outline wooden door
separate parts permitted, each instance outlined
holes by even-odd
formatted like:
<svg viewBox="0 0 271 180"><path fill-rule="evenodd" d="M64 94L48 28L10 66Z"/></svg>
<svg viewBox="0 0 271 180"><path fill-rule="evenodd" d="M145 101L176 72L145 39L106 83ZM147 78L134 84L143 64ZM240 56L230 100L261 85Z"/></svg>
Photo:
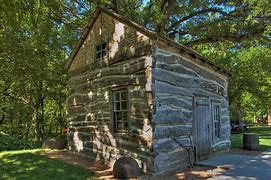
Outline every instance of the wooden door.
<svg viewBox="0 0 271 180"><path fill-rule="evenodd" d="M211 125L210 102L208 98L200 97L195 97L194 102L194 121L193 125L194 131L194 135L196 142L195 141L196 149L196 161L203 160L209 158L210 154L211 140L210 131Z"/></svg>

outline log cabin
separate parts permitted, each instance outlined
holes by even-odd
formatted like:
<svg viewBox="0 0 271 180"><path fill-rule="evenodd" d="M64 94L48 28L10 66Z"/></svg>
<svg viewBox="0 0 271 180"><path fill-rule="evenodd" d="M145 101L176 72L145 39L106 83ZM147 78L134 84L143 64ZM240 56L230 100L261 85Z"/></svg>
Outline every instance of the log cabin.
<svg viewBox="0 0 271 180"><path fill-rule="evenodd" d="M130 157L136 160L139 166L145 173L158 174L165 174L184 171L195 162L206 159L215 154L230 150L230 128L228 88L228 81L231 76L229 72L216 65L193 50L170 39L126 19L122 16L102 7L97 7L82 33L65 66L68 70L69 78L68 82L69 94L67 98L68 138L68 150L91 157L98 161L102 160L107 163L112 164L120 157Z"/></svg>

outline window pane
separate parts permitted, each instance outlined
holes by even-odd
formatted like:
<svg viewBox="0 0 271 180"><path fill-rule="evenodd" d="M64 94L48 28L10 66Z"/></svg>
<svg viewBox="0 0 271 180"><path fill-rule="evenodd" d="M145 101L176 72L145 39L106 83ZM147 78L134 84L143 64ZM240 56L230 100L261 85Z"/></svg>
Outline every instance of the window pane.
<svg viewBox="0 0 271 180"><path fill-rule="evenodd" d="M118 122L117 121L117 125L116 129L118 130L122 130L122 123Z"/></svg>
<svg viewBox="0 0 271 180"><path fill-rule="evenodd" d="M128 128L128 122L124 122L124 129L127 130Z"/></svg>
<svg viewBox="0 0 271 180"><path fill-rule="evenodd" d="M105 57L107 53L107 48L106 50L107 46L107 45L104 41L104 43L102 43L96 46L96 60L100 60L101 58Z"/></svg>
<svg viewBox="0 0 271 180"><path fill-rule="evenodd" d="M214 128L214 132L213 136L217 138L219 138L219 134L220 128L219 130L220 117L220 113L219 115L220 111L220 106L218 105L214 105L213 108L213 114Z"/></svg>
<svg viewBox="0 0 271 180"><path fill-rule="evenodd" d="M101 45L97 45L96 48L96 52L101 51Z"/></svg>
<svg viewBox="0 0 271 180"><path fill-rule="evenodd" d="M122 92L121 95L121 100L125 100L126 102L127 98L127 92Z"/></svg>
<svg viewBox="0 0 271 180"><path fill-rule="evenodd" d="M121 110L120 107L120 102L116 102L115 105L115 110Z"/></svg>
<svg viewBox="0 0 271 180"><path fill-rule="evenodd" d="M99 60L101 57L101 53L97 52L96 53L96 60Z"/></svg>
<svg viewBox="0 0 271 180"><path fill-rule="evenodd" d="M115 101L119 101L120 100L120 96L119 92L115 92L114 95L115 100L114 98Z"/></svg>
<svg viewBox="0 0 271 180"><path fill-rule="evenodd" d="M128 115L127 110L127 92L122 90L118 91L114 91L113 94L113 111L114 117L115 131L125 132L125 131L129 129Z"/></svg>
<svg viewBox="0 0 271 180"><path fill-rule="evenodd" d="M102 49L106 49L106 43L103 43L102 45Z"/></svg>
<svg viewBox="0 0 271 180"><path fill-rule="evenodd" d="M114 120L116 121L118 118L118 113L114 113Z"/></svg>
<svg viewBox="0 0 271 180"><path fill-rule="evenodd" d="M121 104L122 111L123 110L127 110L127 102L126 101L122 101Z"/></svg>
<svg viewBox="0 0 271 180"><path fill-rule="evenodd" d="M122 115L119 111L117 114L117 120L121 120L122 119Z"/></svg>
<svg viewBox="0 0 271 180"><path fill-rule="evenodd" d="M101 56L104 57L106 56L106 51L105 50L101 52Z"/></svg>
<svg viewBox="0 0 271 180"><path fill-rule="evenodd" d="M127 121L127 112L122 112L122 119L123 121Z"/></svg>

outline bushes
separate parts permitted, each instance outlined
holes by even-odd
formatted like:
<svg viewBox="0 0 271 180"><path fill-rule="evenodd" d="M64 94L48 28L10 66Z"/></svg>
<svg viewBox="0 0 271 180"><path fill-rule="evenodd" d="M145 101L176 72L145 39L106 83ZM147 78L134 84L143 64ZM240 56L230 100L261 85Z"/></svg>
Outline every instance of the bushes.
<svg viewBox="0 0 271 180"><path fill-rule="evenodd" d="M0 132L0 151L9 150L13 150L28 149L32 149L41 147L41 143L37 141L31 140L22 139L20 138L5 134L6 133Z"/></svg>

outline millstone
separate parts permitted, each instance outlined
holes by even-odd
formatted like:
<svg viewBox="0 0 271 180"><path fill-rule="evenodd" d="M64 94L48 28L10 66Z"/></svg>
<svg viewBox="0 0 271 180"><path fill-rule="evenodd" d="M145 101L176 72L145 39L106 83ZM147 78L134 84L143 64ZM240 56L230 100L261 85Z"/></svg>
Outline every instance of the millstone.
<svg viewBox="0 0 271 180"><path fill-rule="evenodd" d="M113 170L113 174L114 178L135 178L139 176L141 171L139 167L137 162L133 158L127 157L122 157L118 159L117 159L115 163L114 162Z"/></svg>
<svg viewBox="0 0 271 180"><path fill-rule="evenodd" d="M62 139L54 137L55 138L49 138L44 141L42 145L42 148L45 149L64 149L65 147L65 145L63 141L62 140Z"/></svg>
<svg viewBox="0 0 271 180"><path fill-rule="evenodd" d="M243 149L252 150L259 150L259 136L257 134L253 133L244 133L243 136Z"/></svg>

